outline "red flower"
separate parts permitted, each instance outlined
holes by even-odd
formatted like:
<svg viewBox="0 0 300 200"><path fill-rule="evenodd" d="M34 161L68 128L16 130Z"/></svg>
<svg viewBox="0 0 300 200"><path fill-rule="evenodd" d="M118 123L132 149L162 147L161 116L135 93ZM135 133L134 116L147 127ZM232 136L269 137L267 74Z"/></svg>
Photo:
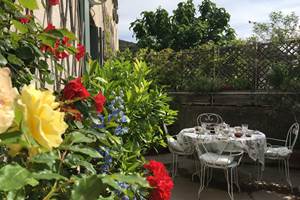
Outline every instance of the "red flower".
<svg viewBox="0 0 300 200"><path fill-rule="evenodd" d="M69 42L69 38L67 37L63 37L63 39L57 39L54 45L54 47L51 47L47 45L42 45L40 49L44 52L48 52L47 51L52 53L56 59L63 59L69 56L68 52L65 51L60 49L59 48L60 45L67 47L71 46L71 44ZM51 26L47 25L50 27L49 30L53 30L52 28L54 27L55 30L55 27L50 25ZM47 26L46 30L48 28Z"/></svg>
<svg viewBox="0 0 300 200"><path fill-rule="evenodd" d="M67 47L70 47L71 45L69 42L70 39L68 37L64 36L62 40L62 44Z"/></svg>
<svg viewBox="0 0 300 200"><path fill-rule="evenodd" d="M48 0L49 5L52 6L58 5L60 2L59 0Z"/></svg>
<svg viewBox="0 0 300 200"><path fill-rule="evenodd" d="M55 30L57 28L51 23L50 22L44 30L46 32L48 32L52 30Z"/></svg>
<svg viewBox="0 0 300 200"><path fill-rule="evenodd" d="M56 59L63 59L69 56L69 54L67 52L63 51L58 51L56 48L55 50L54 55Z"/></svg>
<svg viewBox="0 0 300 200"><path fill-rule="evenodd" d="M30 22L30 18L26 17L22 18L19 19L19 20L22 24L26 24Z"/></svg>
<svg viewBox="0 0 300 200"><path fill-rule="evenodd" d="M153 175L154 176L149 176L148 175L147 180L150 185L150 186L154 188L151 192L150 197L151 200L169 200L171 197L171 191L174 185L172 180L169 175L168 172L163 164L159 162L152 160L149 163L144 165L144 168L148 169Z"/></svg>
<svg viewBox="0 0 300 200"><path fill-rule="evenodd" d="M81 81L81 77L79 77L77 78L72 80L68 82L63 91L63 95L66 100L71 100L75 98L85 99L89 97L90 95L89 93L83 85Z"/></svg>
<svg viewBox="0 0 300 200"><path fill-rule="evenodd" d="M96 105L96 109L100 114L103 110L104 105L106 101L106 100L105 96L100 92L94 97L95 105Z"/></svg>
<svg viewBox="0 0 300 200"><path fill-rule="evenodd" d="M79 44L77 44L77 51L75 57L78 62L82 57L84 57L85 53L85 47L83 45Z"/></svg>

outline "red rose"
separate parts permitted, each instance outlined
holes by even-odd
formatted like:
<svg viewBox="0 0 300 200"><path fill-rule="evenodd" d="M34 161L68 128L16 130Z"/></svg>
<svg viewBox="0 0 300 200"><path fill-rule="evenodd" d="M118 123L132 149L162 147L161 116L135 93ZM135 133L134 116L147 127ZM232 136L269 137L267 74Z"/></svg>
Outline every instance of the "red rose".
<svg viewBox="0 0 300 200"><path fill-rule="evenodd" d="M72 80L68 82L63 91L63 95L66 100L71 100L75 98L85 99L89 97L90 95L89 93L83 85L81 81L81 77L79 77L77 78Z"/></svg>
<svg viewBox="0 0 300 200"><path fill-rule="evenodd" d="M30 18L26 17L22 18L19 19L19 20L22 24L26 24L30 22Z"/></svg>
<svg viewBox="0 0 300 200"><path fill-rule="evenodd" d="M85 47L83 45L79 44L77 44L77 49L75 57L78 62L82 57L84 57L85 53Z"/></svg>
<svg viewBox="0 0 300 200"><path fill-rule="evenodd" d="M152 160L149 163L144 165L144 168L148 169L153 176L149 176L148 175L147 180L150 186L154 188L151 192L150 195L150 200L169 200L171 197L171 191L174 185L172 180L169 175L168 172L163 164L159 162Z"/></svg>
<svg viewBox="0 0 300 200"><path fill-rule="evenodd" d="M103 110L104 105L106 101L106 100L105 96L100 92L94 97L95 105L96 105L96 109L100 114Z"/></svg>
<svg viewBox="0 0 300 200"><path fill-rule="evenodd" d="M49 5L52 6L58 5L60 1L58 0L48 0Z"/></svg>
<svg viewBox="0 0 300 200"><path fill-rule="evenodd" d="M46 32L48 32L52 30L55 30L57 28L51 23L50 22L44 30Z"/></svg>

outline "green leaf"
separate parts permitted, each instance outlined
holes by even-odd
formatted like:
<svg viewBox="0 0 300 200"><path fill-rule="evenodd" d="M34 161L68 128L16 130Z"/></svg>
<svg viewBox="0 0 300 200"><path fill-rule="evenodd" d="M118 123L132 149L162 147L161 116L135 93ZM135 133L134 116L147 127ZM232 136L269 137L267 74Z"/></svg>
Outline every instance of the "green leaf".
<svg viewBox="0 0 300 200"><path fill-rule="evenodd" d="M107 84L108 83L104 78L100 77L97 77L94 79L102 83Z"/></svg>
<svg viewBox="0 0 300 200"><path fill-rule="evenodd" d="M35 57L33 52L31 48L29 47L21 47L16 50L16 55L20 58L24 60L34 60Z"/></svg>
<svg viewBox="0 0 300 200"><path fill-rule="evenodd" d="M85 143L90 143L95 142L96 139L94 138L89 137L84 134L80 132L76 131L77 132L72 132L68 134L66 138L65 137L64 142L68 144Z"/></svg>
<svg viewBox="0 0 300 200"><path fill-rule="evenodd" d="M57 63L55 65L56 69L60 72L64 71L64 67L61 65Z"/></svg>
<svg viewBox="0 0 300 200"><path fill-rule="evenodd" d="M53 47L54 47L55 43L58 38L55 36L54 36L51 34L43 32L44 33L39 34L37 37L40 41L41 39L41 43L48 46Z"/></svg>
<svg viewBox="0 0 300 200"><path fill-rule="evenodd" d="M47 170L45 170L40 172L34 173L33 172L33 177L38 180L54 180L52 179L57 180L67 180L67 178L58 174L51 172L53 171Z"/></svg>
<svg viewBox="0 0 300 200"><path fill-rule="evenodd" d="M11 54L9 54L7 60L8 58L9 63L19 66L25 65L24 64L24 62L15 55Z"/></svg>
<svg viewBox="0 0 300 200"><path fill-rule="evenodd" d="M17 131L13 132L9 132L0 134L0 143L5 144L16 144L20 142L21 137L22 133L20 131Z"/></svg>
<svg viewBox="0 0 300 200"><path fill-rule="evenodd" d="M7 200L25 200L25 195L26 197L24 190L13 190L15 191L10 191L7 196Z"/></svg>
<svg viewBox="0 0 300 200"><path fill-rule="evenodd" d="M38 181L32 177L32 174L26 169L18 165L7 165L0 169L0 190L3 191L7 191L16 190L20 189L26 185L29 185L34 186L38 185Z"/></svg>
<svg viewBox="0 0 300 200"><path fill-rule="evenodd" d="M97 200L100 195L106 193L106 188L101 179L96 176L98 175L94 175L87 177L83 178L75 184L74 189L73 187L71 198L73 200Z"/></svg>
<svg viewBox="0 0 300 200"><path fill-rule="evenodd" d="M82 166L88 171L92 173L90 174L96 174L96 170L94 168L92 164L84 160L85 159L84 156L76 154L68 154L65 160L65 164L72 168L77 168L78 166Z"/></svg>
<svg viewBox="0 0 300 200"><path fill-rule="evenodd" d="M33 10L38 9L38 5L36 1L37 0L19 0L19 3L25 8L29 8L27 9Z"/></svg>
<svg viewBox="0 0 300 200"><path fill-rule="evenodd" d="M63 146L60 148L67 150L80 153L87 155L93 158L102 158L102 157L99 152L94 149L93 149L89 147L73 146Z"/></svg>
<svg viewBox="0 0 300 200"><path fill-rule="evenodd" d="M28 27L24 24L20 23L19 21L13 20L12 21L13 25L15 26L16 30L20 31L22 33L27 33L28 31Z"/></svg>
<svg viewBox="0 0 300 200"><path fill-rule="evenodd" d="M30 161L34 163L46 164L47 165L51 168L56 162L59 158L58 159L58 155L57 155L53 152L50 152L46 153L42 153L37 155L33 157L32 157Z"/></svg>
<svg viewBox="0 0 300 200"><path fill-rule="evenodd" d="M0 65L5 66L7 63L7 61L5 57L0 53Z"/></svg>
<svg viewBox="0 0 300 200"><path fill-rule="evenodd" d="M126 183L134 185L135 184L137 184L143 187L149 187L149 185L146 179L143 177L136 175L131 175L117 174L113 174L109 176L113 177L112 178L118 181L126 182ZM105 180L105 177L104 178Z"/></svg>
<svg viewBox="0 0 300 200"><path fill-rule="evenodd" d="M90 163L86 161L82 161L84 160L80 161L79 160L78 165L79 165L84 167L93 174L96 174L97 173L95 169L94 170L94 166Z"/></svg>
<svg viewBox="0 0 300 200"><path fill-rule="evenodd" d="M60 33L67 37L71 40L76 40L77 39L74 33L70 32L69 30L64 28L65 29L60 29L57 31L62 32Z"/></svg>

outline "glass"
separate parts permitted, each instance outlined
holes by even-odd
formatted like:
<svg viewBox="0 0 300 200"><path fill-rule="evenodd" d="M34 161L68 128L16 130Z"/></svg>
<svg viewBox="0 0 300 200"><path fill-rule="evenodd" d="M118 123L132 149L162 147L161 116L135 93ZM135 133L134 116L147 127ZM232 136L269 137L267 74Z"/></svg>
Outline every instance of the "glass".
<svg viewBox="0 0 300 200"><path fill-rule="evenodd" d="M248 130L248 124L242 124L241 128L242 126L242 132L246 133Z"/></svg>
<svg viewBox="0 0 300 200"><path fill-rule="evenodd" d="M206 130L206 123L202 123L201 126L203 130Z"/></svg>
<svg viewBox="0 0 300 200"><path fill-rule="evenodd" d="M215 125L214 128L215 133L218 134L220 133L220 126L219 125Z"/></svg>

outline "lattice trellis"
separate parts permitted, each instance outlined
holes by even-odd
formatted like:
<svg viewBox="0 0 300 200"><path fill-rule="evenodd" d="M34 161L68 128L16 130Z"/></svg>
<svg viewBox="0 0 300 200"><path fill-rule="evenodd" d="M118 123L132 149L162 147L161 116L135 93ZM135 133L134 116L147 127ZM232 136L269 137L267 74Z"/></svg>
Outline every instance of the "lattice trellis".
<svg viewBox="0 0 300 200"><path fill-rule="evenodd" d="M99 59L100 64L103 64L105 43L104 34L104 29L109 28L101 24L108 16L108 12L106 9L106 0L61 0L58 6L48 6L48 0L41 0L38 4L40 9L36 10L32 13L41 24L45 27L50 23L54 24L58 28L66 28L75 34L78 40L72 42L72 46L76 47L78 43L84 44L88 53L95 59ZM47 62L49 63L51 72L55 75L55 81L53 85L53 90L60 90L63 77L75 76L76 77L83 74L85 62L84 60L76 61L75 56L69 56L69 57L61 60L59 64L65 69L61 72L55 67L51 58ZM117 0L112 1L114 14L117 18ZM94 9L97 9L98 15L94 17ZM94 23L95 17L98 22L98 27ZM91 46L93 49L92 54L90 54ZM94 46L99 45L96 49ZM93 27L93 32L90 31Z"/></svg>
<svg viewBox="0 0 300 200"><path fill-rule="evenodd" d="M76 46L79 42L84 44L84 37L83 39L84 29L84 21L82 15L81 16L82 11L80 10L83 5L79 5L81 1L65 0L61 0L59 6L49 6L47 0L42 0L39 6L41 8L33 13L38 20L42 23L43 27L45 27L50 23L54 25L59 28L66 28L75 34L79 41L73 41L71 46ZM64 71L59 71L54 65L52 60L49 58L47 62L49 63L51 72L54 74L55 78L53 86L53 90L61 90L61 84L62 78L70 76L79 76L82 72L84 64L84 61L79 61L78 63L75 59L75 56L69 56L69 57L61 60L59 64L64 67Z"/></svg>
<svg viewBox="0 0 300 200"><path fill-rule="evenodd" d="M169 66L174 67L172 66L180 65L172 69L168 69L170 76L173 75L178 78L175 89L181 90L180 89L184 88L185 82L191 81L199 81L199 77L205 76L214 79L219 79L231 86L233 80L238 79L246 82L247 89L254 91L259 90L269 90L271 88L268 82L268 75L273 66L281 64L279 65L287 66L288 70L292 70L299 73L299 79L300 77L300 40L295 40L293 41L287 41L283 43L261 43L242 45L237 45L226 47L220 47L216 46L208 50L198 49L200 50L189 50L173 53L175 54L169 57ZM175 74L180 72L180 76ZM177 72L171 72L175 70Z"/></svg>

